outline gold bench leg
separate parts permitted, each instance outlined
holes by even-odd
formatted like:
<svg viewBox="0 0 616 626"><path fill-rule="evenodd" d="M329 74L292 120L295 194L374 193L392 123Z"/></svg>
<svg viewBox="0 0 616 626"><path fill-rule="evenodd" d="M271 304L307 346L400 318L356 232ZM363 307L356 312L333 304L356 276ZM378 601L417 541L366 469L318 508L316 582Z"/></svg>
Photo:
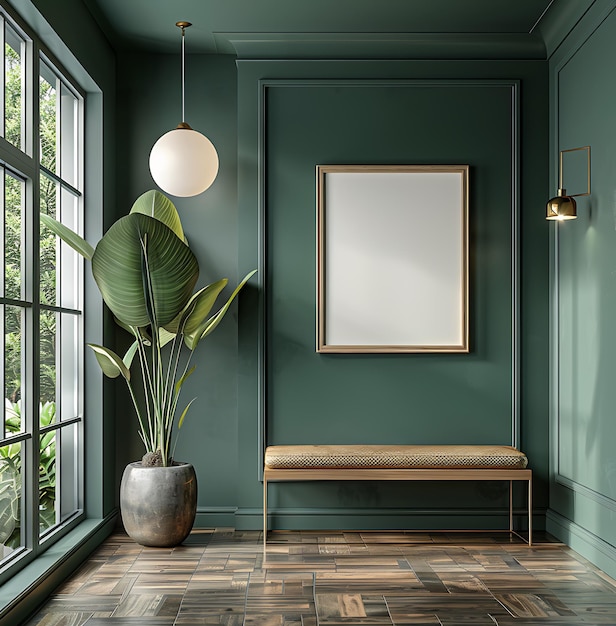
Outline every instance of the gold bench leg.
<svg viewBox="0 0 616 626"><path fill-rule="evenodd" d="M528 545L532 547L532 511L533 513L532 504L532 478L528 480L528 533L529 531L528 540Z"/></svg>
<svg viewBox="0 0 616 626"><path fill-rule="evenodd" d="M267 514L267 480L264 476L263 481L263 549L264 559L266 556L266 547L268 527Z"/></svg>
<svg viewBox="0 0 616 626"><path fill-rule="evenodd" d="M529 547L532 546L532 516L533 512L532 503L532 476L528 481L528 543ZM509 514L510 518L509 522L510 526L510 532L513 532L513 481L510 479L509 492Z"/></svg>
<svg viewBox="0 0 616 626"><path fill-rule="evenodd" d="M513 531L513 480L509 480L509 530L511 534Z"/></svg>

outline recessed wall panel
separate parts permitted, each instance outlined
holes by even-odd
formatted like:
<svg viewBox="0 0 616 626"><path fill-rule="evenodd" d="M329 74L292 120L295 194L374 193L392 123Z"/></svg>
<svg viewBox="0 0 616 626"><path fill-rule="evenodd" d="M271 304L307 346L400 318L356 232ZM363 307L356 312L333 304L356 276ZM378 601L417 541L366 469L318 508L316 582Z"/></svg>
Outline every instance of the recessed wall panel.
<svg viewBox="0 0 616 626"><path fill-rule="evenodd" d="M267 443L511 443L514 410L512 396L513 277L512 216L514 212L516 111L513 84L481 82L353 82L337 81L284 83L265 86L264 152L267 288L267 346L266 423ZM320 164L469 164L470 346L469 354L319 354L315 352L316 305L316 226L315 165ZM377 308L379 299L379 281L365 275L365 300L361 306ZM349 276L349 280L362 282L362 274ZM379 202L374 203L374 214L379 216Z"/></svg>

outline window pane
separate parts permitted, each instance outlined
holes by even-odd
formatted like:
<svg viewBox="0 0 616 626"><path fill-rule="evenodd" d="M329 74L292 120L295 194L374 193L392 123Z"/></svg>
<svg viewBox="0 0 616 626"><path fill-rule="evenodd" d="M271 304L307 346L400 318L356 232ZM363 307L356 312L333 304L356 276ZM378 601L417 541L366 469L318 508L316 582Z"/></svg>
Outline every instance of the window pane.
<svg viewBox="0 0 616 626"><path fill-rule="evenodd" d="M40 303L48 305L56 305L56 283L58 278L56 274L56 260L60 244L57 236L41 223L40 230ZM59 189L57 184L48 177L41 175L40 184L40 212L58 219L57 210Z"/></svg>
<svg viewBox="0 0 616 626"><path fill-rule="evenodd" d="M3 239L4 261L4 284L3 295L8 298L18 300L23 298L24 268L23 233L23 182L3 170L4 180L4 235Z"/></svg>
<svg viewBox="0 0 616 626"><path fill-rule="evenodd" d="M23 432L23 422L21 416L21 400L14 403L7 398L4 398L4 437L7 438L19 434Z"/></svg>
<svg viewBox="0 0 616 626"><path fill-rule="evenodd" d="M45 226L41 224L40 235L40 290L41 304L73 309L81 309L81 298L83 283L83 258L71 247L61 240ZM81 234L80 199L64 188L45 176L41 174L40 197L40 212L56 218L72 230Z"/></svg>
<svg viewBox="0 0 616 626"><path fill-rule="evenodd" d="M5 22L5 49L4 53L5 63L4 108L5 108L4 135L5 139L18 148L23 149L24 124L23 120L24 88L24 41L9 24Z"/></svg>
<svg viewBox="0 0 616 626"><path fill-rule="evenodd" d="M39 533L41 534L56 523L56 512L55 508L56 500L56 444L57 432L51 431L40 436L39 486Z"/></svg>
<svg viewBox="0 0 616 626"><path fill-rule="evenodd" d="M16 443L0 448L0 561L4 560L12 554L15 549L23 546L23 539L21 531L21 487L22 483L21 472L21 443Z"/></svg>
<svg viewBox="0 0 616 626"><path fill-rule="evenodd" d="M54 311L41 310L40 315L40 403L56 402L56 327L57 315Z"/></svg>
<svg viewBox="0 0 616 626"><path fill-rule="evenodd" d="M79 485L79 433L78 424L73 424L62 428L58 435L59 442L58 459L58 482L60 486L55 493L58 500L59 517L58 522L62 522L81 508L79 500L80 483Z"/></svg>
<svg viewBox="0 0 616 626"><path fill-rule="evenodd" d="M74 187L79 187L78 152L78 130L77 126L78 120L78 99L68 88L63 82L60 88L61 96L60 100L61 124L60 130L61 140L60 146L61 158L61 169L60 174L63 180Z"/></svg>
<svg viewBox="0 0 616 626"><path fill-rule="evenodd" d="M22 331L23 327L23 311L18 307L5 305L2 306L4 330L4 358L3 363L4 385L4 398L7 399L14 405L20 401L22 396L23 364L23 344L24 340Z"/></svg>
<svg viewBox="0 0 616 626"><path fill-rule="evenodd" d="M57 289L59 297L57 305L64 308L81 309L81 298L83 283L83 270L84 264L83 257L67 244L61 241L60 246L60 265L57 269ZM72 230L79 234L83 233L80 216L80 200L66 189L62 189L61 196L60 221Z"/></svg>
<svg viewBox="0 0 616 626"><path fill-rule="evenodd" d="M83 342L81 340L81 316L74 314L64 313L60 315L61 325L59 334L60 350L60 365L59 369L60 377L60 420L72 419L78 416L80 412L79 396L80 388L79 375Z"/></svg>
<svg viewBox="0 0 616 626"><path fill-rule="evenodd" d="M79 496L79 431L78 424L71 424L57 431L51 431L41 436L40 453L39 484L39 531L41 535L54 526L61 523L80 509Z"/></svg>
<svg viewBox="0 0 616 626"><path fill-rule="evenodd" d="M40 121L40 161L42 165L54 173L59 174L57 154L58 150L58 122L57 118L58 104L57 78L48 66L41 62L41 73L39 81Z"/></svg>

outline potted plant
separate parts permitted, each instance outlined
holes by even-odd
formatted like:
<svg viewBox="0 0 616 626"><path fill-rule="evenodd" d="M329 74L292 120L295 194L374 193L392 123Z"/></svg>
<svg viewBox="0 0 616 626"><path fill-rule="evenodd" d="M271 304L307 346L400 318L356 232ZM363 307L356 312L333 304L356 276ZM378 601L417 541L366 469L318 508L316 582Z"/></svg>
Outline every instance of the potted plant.
<svg viewBox="0 0 616 626"><path fill-rule="evenodd" d="M198 263L186 240L177 210L171 201L160 191L148 191L138 198L129 213L113 224L94 248L81 237L50 216L41 214L43 224L91 262L92 274L104 300L118 323L135 338L123 357L106 347L89 343L104 374L112 378L122 377L126 383L136 414L140 433L146 452L142 460L128 465L122 478L120 504L124 526L130 536L143 545L168 546L180 544L191 530L195 518L197 497L196 478L193 465L172 459L177 428L181 427L193 400L181 407L180 394L184 383L194 371L190 358L198 344L218 326L236 296L256 270L246 276L219 310L211 314L217 298L229 281L222 279L193 293L199 274ZM134 383L130 368L136 356L140 367L139 389Z"/></svg>

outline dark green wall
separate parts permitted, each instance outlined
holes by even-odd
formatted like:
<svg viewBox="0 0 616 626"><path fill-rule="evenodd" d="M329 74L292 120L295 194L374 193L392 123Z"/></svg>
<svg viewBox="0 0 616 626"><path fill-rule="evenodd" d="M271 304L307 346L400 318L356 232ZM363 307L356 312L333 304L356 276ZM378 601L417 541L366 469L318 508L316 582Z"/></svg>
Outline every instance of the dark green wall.
<svg viewBox="0 0 616 626"><path fill-rule="evenodd" d="M542 215L547 173L547 64L543 62L498 63L464 62L251 62L238 61L239 150L246 158L239 163L240 264L260 263L261 298L248 296L240 303L240 449L238 526L254 527L261 500L258 478L262 443L456 443L511 443L516 411L520 410L520 445L528 454L536 476L538 515L546 506L548 430L547 391L539 381L547 367L547 229ZM319 355L314 352L316 302L315 165L336 163L468 163L471 167L471 353L467 355ZM469 484L456 490L446 485L312 484L273 486L271 499L274 527L406 527L499 524L490 514L505 510L504 490ZM519 191L520 311L519 395L512 393L512 205ZM520 94L519 109L515 103L514 93Z"/></svg>
<svg viewBox="0 0 616 626"><path fill-rule="evenodd" d="M200 197L176 201L208 280L227 274L232 280L260 263L260 253L268 249L259 276L240 298L239 353L237 320L231 316L196 356L198 368L186 397L199 396L180 439L177 455L196 464L200 488L198 525L231 524L239 528L259 528L262 492L259 480L262 435L266 428L272 442L345 441L491 442L511 443L512 415L519 411L520 442L536 471L537 515L547 506L547 393L541 381L547 366L547 230L540 209L547 192L547 62L285 62L237 61L231 58L189 55L187 66L187 120L210 137L221 154L221 172L214 186ZM471 304L471 355L319 356L314 353L315 163L350 162L454 162L471 164L472 291ZM507 506L503 490L470 484L456 492L444 485L367 485L306 485L280 490L272 502L279 525L348 524L386 526L424 524L406 516L411 508L435 515L438 524L445 508L475 515L467 525L499 523L489 516ZM127 212L135 196L153 186L147 167L148 150L161 133L175 125L180 108L177 57L122 53L119 60L119 97L122 104L121 135L126 140L118 155L120 203ZM520 317L519 405L512 400L511 225L513 194L519 194ZM118 437L118 471L141 452L133 423L124 421ZM268 366L259 352L259 333L268 326ZM416 87L415 80L440 82L446 87ZM368 81L355 91L344 86L346 80ZM355 507L355 521L340 513L351 504ZM318 521L312 512L334 513ZM514 106L514 90L519 94L519 107Z"/></svg>
<svg viewBox="0 0 616 626"><path fill-rule="evenodd" d="M219 174L212 187L199 196L192 198L172 198L180 213L184 229L200 264L199 287L223 277L229 277L229 286L223 294L230 294L241 270L243 276L249 268L238 267L237 218L237 139L236 74L234 58L226 56L190 55L186 64L186 122L209 137L218 151L220 162ZM193 362L198 368L182 389L186 401L196 397L181 431L175 457L195 464L199 483L199 514L197 525L233 525L233 513L236 505L237 459L237 326L235 306L215 332L199 345ZM119 188L117 213L126 214L139 194L155 187L148 168L149 153L156 139L181 122L181 92L179 59L177 55L120 53L118 95L122 103L120 124L121 148L118 152ZM117 480L127 462L141 458L143 451L137 432L137 424L122 385L117 383L117 414L123 414L117 440ZM127 340L119 330L118 341Z"/></svg>
<svg viewBox="0 0 616 626"><path fill-rule="evenodd" d="M615 168L616 122L613 105L616 95L611 62L616 56L616 2L610 1L594 5L549 63L552 89L552 164L558 164L558 151L591 145L591 196L578 199L578 220L552 226L552 333L553 341L552 380L553 398L551 410L552 448L549 529L612 575L616 574L616 455L614 451L616 436L613 344L616 339L613 320L616 315L616 197ZM565 158L564 183L570 194L585 191L584 161L568 167ZM557 172L554 167L552 192L556 189Z"/></svg>

